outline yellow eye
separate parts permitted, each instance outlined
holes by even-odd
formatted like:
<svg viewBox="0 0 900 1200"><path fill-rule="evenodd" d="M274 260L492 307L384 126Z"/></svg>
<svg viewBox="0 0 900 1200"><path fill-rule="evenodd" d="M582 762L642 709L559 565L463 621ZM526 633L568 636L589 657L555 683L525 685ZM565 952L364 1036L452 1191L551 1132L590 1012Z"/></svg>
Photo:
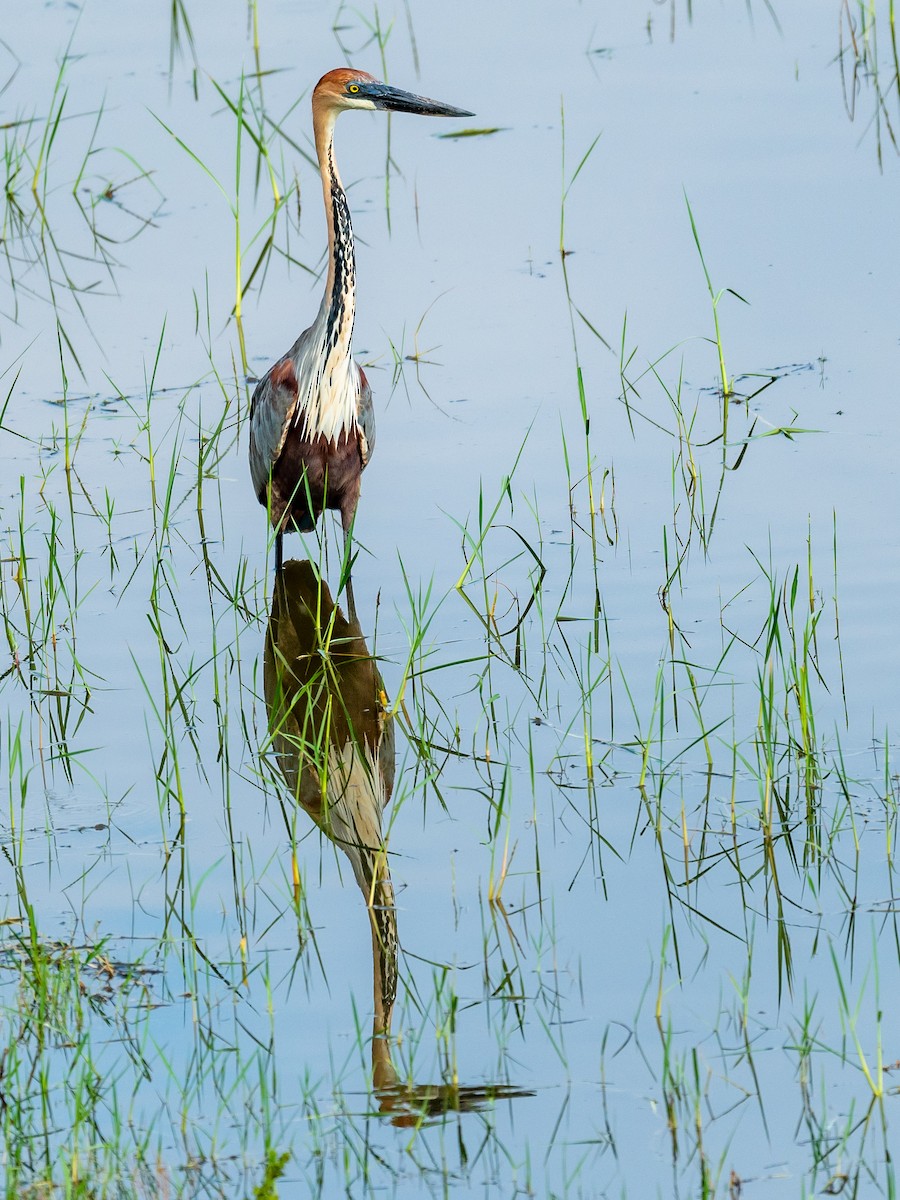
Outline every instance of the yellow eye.
<svg viewBox="0 0 900 1200"><path fill-rule="evenodd" d="M357 84L350 84L347 90L351 93L358 93L360 89Z"/></svg>

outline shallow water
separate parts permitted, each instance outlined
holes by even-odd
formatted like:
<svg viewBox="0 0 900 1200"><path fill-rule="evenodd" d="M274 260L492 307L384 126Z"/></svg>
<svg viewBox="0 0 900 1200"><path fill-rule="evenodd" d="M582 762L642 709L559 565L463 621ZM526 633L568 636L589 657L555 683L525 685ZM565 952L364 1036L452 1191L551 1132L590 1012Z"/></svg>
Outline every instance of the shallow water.
<svg viewBox="0 0 900 1200"><path fill-rule="evenodd" d="M389 205L385 183L387 123L379 115L343 117L336 142L359 245L356 350L375 388L380 438L359 506L354 584L362 626L397 711L397 783L388 830L402 951L392 1059L407 1087L443 1084L442 1114L382 1113L370 1087L371 951L366 913L347 864L286 797L269 745L261 666L273 561L246 467L248 382L290 344L317 308L324 225L309 145L308 87L341 59L383 76L372 11L279 3L259 6L260 80L246 5L186 6L194 39L171 57L169 18L94 1L7 15L6 92L8 200L0 398L0 550L5 633L2 848L4 1133L8 1191L39 1179L84 1180L92 1194L247 1194L266 1185L318 1194L533 1193L563 1196L893 1194L894 1075L900 1053L890 1000L899 982L893 872L898 635L894 405L898 373L896 223L898 93L884 6L850 121L838 65L840 4L725 4L689 18L684 5L539 5L380 11L390 81L477 111L468 124L392 119ZM244 297L245 372L234 318L236 121L242 76L248 128L241 141L240 235L245 283L271 230L272 188L249 131L261 129L285 206L275 218L273 249ZM329 519L318 539L288 539L286 553L316 560L337 591L340 543ZM717 302L726 374L734 383L723 458L721 377L704 262ZM480 1106L485 1084L533 1093ZM465 125L498 132L456 139L438 136ZM30 188L38 166L45 224Z"/></svg>

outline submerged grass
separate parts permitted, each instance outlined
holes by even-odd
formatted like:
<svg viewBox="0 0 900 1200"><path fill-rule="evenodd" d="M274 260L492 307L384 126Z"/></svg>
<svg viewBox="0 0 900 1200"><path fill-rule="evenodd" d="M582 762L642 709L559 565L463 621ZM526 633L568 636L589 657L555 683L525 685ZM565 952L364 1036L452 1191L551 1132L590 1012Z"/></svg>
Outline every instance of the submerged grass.
<svg viewBox="0 0 900 1200"><path fill-rule="evenodd" d="M876 152L879 164L883 168L883 153L888 146L900 153L900 57L894 0L879 4L871 0L841 0L839 14L839 47L836 58L839 64L844 105L851 122L857 118L860 99L864 94L871 102L871 112L866 129L874 129Z"/></svg>
<svg viewBox="0 0 900 1200"><path fill-rule="evenodd" d="M573 354L560 370L560 420L536 418L444 519L433 578L408 557L380 564L383 588L366 629L386 687L379 717L397 730L402 749L389 831L402 941L398 1008L388 1052L397 1083L383 1088L373 1076L367 928L273 766L261 662L271 586L263 556L238 544L230 480L242 474L247 361L241 304L291 252L297 186L287 164L287 137L263 97L265 45L255 2L249 11L257 73L212 88L232 128L235 185L218 185L234 222L234 361L224 366L205 286L194 289L205 376L173 390L161 386L172 330L163 324L141 389L115 388L116 412L71 392L79 339L53 314L62 385L49 422L33 420L14 367L4 373L0 431L17 467L0 505L0 614L4 636L0 762L6 795L0 825L0 1124L7 1195L291 1195L500 1192L736 1195L785 1161L801 1193L894 1194L892 1032L885 1015L900 961L893 872L899 795L889 714L876 713L862 733L839 588L847 555L838 513L809 518L799 543L749 524L745 551L732 544L742 480L804 427L759 411L796 379L792 368L729 377L715 291L690 206L687 213L712 305L719 406L689 381L690 346L642 355L624 319L618 353L619 404L607 383L608 345L577 295L569 248L587 236L565 213L603 146L596 137L569 172L564 118L559 254ZM13 124L7 143L6 268L35 263L77 297L83 283L55 270L71 230L54 181L69 123L66 78L82 64L67 50L46 115ZM189 3L171 6L172 52L200 53ZM322 573L340 579L327 530L307 544ZM377 12L354 31L384 58L388 27ZM101 106L76 178L83 183L105 115ZM653 533L639 517L649 474L666 482L648 493ZM640 448L637 465L611 448L630 433ZM205 151L177 144L212 179ZM371 578L373 556L357 556L354 577Z"/></svg>
<svg viewBox="0 0 900 1200"><path fill-rule="evenodd" d="M73 113L69 102L70 78L85 69L72 50L78 23L63 51L45 110L36 110L4 124L2 162L4 185L0 194L0 251L6 278L5 320L18 322L23 304L38 298L53 306L59 342L79 371L78 338L68 319L68 303L73 302L84 327L91 328L86 305L90 296L114 291L118 269L117 251L154 225L163 200L149 172L127 148L102 146L105 113L102 101L94 111Z"/></svg>

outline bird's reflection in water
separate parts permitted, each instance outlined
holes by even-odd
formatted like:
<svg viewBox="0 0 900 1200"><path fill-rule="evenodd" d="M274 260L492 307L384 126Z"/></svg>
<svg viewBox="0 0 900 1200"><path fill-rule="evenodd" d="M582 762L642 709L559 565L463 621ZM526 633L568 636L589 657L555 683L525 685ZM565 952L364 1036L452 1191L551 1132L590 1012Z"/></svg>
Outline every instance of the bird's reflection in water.
<svg viewBox="0 0 900 1200"><path fill-rule="evenodd" d="M395 763L393 722L387 714L383 683L352 607L349 621L334 604L329 590L310 561L288 561L277 576L264 653L264 690L274 751L291 794L323 832L347 855L368 909L372 932L374 999L372 1069L375 1092L382 1112L392 1115L393 1124L410 1125L446 1112L474 1111L498 1099L532 1094L505 1085L465 1087L454 1084L416 1085L400 1081L391 1059L390 1028L397 987L398 942L394 895L382 829L382 814L393 790Z"/></svg>
<svg viewBox="0 0 900 1200"><path fill-rule="evenodd" d="M380 818L393 789L394 765L393 723L384 715L381 678L354 616L348 621L333 603L327 584L320 580L310 561L288 561L277 576L264 653L264 688L272 738L279 766L293 796L323 832L347 855L368 908L372 931L374 970L374 1042L386 1046L397 985L397 934L393 892Z"/></svg>

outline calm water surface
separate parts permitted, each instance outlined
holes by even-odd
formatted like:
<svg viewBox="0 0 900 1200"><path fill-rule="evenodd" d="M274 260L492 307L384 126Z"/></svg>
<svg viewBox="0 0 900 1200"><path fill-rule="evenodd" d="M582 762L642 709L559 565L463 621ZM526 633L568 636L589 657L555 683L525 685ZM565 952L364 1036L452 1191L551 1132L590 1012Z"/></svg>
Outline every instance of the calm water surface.
<svg viewBox="0 0 900 1200"><path fill-rule="evenodd" d="M4 1139L8 1187L20 1195L31 1179L88 1179L89 1194L234 1194L264 1187L265 1163L281 1162L281 1195L892 1196L895 1191L898 936L893 875L900 571L895 436L900 312L895 254L900 120L886 4L875 12L877 37L834 1L785 5L727 1L690 19L684 4L463 4L441 9L242 3L185 8L192 37L166 13L56 4L6 14L2 103L8 178L0 324L0 557L7 658L2 662ZM360 290L355 345L377 395L379 444L365 478L354 577L363 631L380 662L388 695L400 699L390 849L403 953L393 1061L409 1086L440 1085L463 1111L487 1083L534 1094L481 1105L478 1113L382 1114L370 1090L371 960L368 923L348 866L301 815L291 813L269 750L261 662L272 580L264 520L246 471L247 400L260 374L311 320L319 303L324 224L311 154L308 90L323 71L345 62L471 110L468 123L344 116L336 148L354 213ZM36 1011L33 947L86 965L65 1019L50 1012L21 1034L22 1011ZM317 561L338 588L338 537L289 539L285 552ZM237 211L243 253L245 370L233 310ZM733 381L724 447L722 381L704 262L715 294L727 380ZM859 62L852 121L844 92L853 89L848 20L855 21ZM284 816L294 826L300 903Z"/></svg>

